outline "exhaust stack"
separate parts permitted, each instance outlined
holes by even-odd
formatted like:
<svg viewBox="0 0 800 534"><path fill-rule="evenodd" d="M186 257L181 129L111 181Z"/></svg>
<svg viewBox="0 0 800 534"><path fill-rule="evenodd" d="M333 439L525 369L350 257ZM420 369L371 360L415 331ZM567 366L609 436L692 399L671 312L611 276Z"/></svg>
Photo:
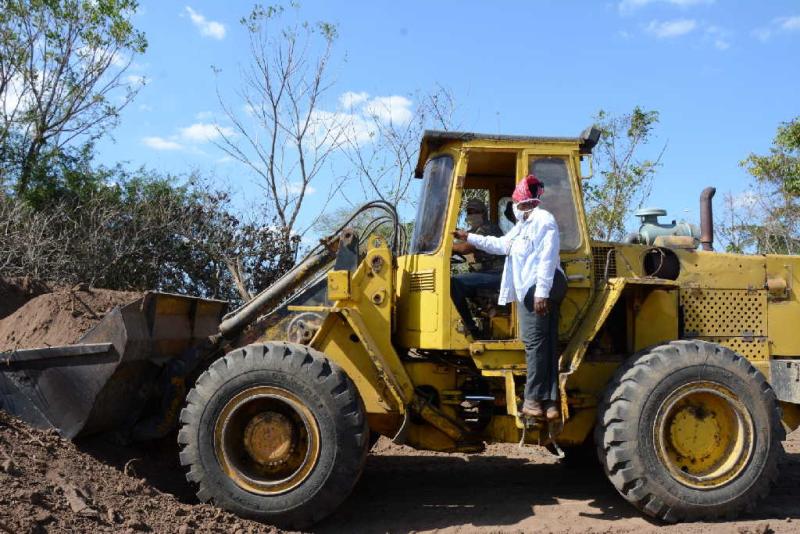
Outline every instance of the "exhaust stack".
<svg viewBox="0 0 800 534"><path fill-rule="evenodd" d="M700 242L703 250L708 251L713 251L714 230L713 227L713 217L712 200L716 192L716 187L707 187L702 192L700 198L700 215L701 233Z"/></svg>

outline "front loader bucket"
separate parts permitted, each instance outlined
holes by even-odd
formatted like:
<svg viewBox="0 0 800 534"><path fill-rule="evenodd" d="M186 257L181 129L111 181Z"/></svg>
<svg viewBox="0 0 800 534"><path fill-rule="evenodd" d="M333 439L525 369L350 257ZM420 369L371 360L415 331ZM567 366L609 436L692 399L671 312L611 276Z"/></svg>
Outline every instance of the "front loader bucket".
<svg viewBox="0 0 800 534"><path fill-rule="evenodd" d="M216 332L227 302L151 292L132 303L115 309L73 345L30 349L0 354L0 408L40 428L56 428L63 437L72 438L78 435L117 429L134 423L154 389L163 363L182 354L187 350Z"/></svg>

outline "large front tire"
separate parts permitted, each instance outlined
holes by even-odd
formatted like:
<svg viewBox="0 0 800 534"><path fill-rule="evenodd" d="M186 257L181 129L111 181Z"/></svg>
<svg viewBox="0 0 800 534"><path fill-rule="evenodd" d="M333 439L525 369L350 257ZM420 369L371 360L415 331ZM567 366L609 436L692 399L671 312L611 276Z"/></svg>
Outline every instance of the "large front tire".
<svg viewBox="0 0 800 534"><path fill-rule="evenodd" d="M201 501L210 502L241 516L293 529L305 528L327 516L348 496L360 475L366 455L369 433L361 399L353 383L344 372L321 353L305 346L288 343L265 343L237 349L216 361L199 378L187 397L187 405L181 413L180 461L188 470L187 479L197 485L197 496Z"/></svg>
<svg viewBox="0 0 800 534"><path fill-rule="evenodd" d="M646 514L668 522L707 520L736 517L741 511L752 510L758 501L766 496L778 475L778 464L783 452L781 440L785 437L776 396L762 374L745 359L725 347L702 341L676 341L636 355L618 370L599 409L595 436L600 460L608 477L621 495Z"/></svg>

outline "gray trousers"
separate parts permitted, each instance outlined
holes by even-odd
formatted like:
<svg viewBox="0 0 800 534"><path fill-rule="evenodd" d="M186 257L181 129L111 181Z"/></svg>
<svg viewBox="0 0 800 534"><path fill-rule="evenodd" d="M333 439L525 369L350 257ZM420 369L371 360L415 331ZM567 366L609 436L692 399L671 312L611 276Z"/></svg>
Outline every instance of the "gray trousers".
<svg viewBox="0 0 800 534"><path fill-rule="evenodd" d="M554 401L558 399L558 330L560 305L566 293L567 283L565 275L557 268L549 297L549 312L544 315L537 315L534 310L534 298L535 286L528 291L522 304L517 306L520 334L525 349L527 366L527 376L524 394L525 400Z"/></svg>

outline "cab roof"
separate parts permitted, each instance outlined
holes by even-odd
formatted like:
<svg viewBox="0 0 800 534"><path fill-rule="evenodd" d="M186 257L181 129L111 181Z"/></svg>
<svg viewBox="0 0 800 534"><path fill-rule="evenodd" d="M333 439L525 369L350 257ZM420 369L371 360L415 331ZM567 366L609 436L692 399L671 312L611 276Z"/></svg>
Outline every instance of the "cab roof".
<svg viewBox="0 0 800 534"><path fill-rule="evenodd" d="M581 154L590 154L592 150L599 140L601 132L596 126L589 126L578 137L555 137L488 134L469 132L425 130L421 142L418 161L415 170L414 175L417 179L422 177L425 164L430 154L436 151L446 143L455 142L467 142L479 140L533 143L573 143L579 145Z"/></svg>

